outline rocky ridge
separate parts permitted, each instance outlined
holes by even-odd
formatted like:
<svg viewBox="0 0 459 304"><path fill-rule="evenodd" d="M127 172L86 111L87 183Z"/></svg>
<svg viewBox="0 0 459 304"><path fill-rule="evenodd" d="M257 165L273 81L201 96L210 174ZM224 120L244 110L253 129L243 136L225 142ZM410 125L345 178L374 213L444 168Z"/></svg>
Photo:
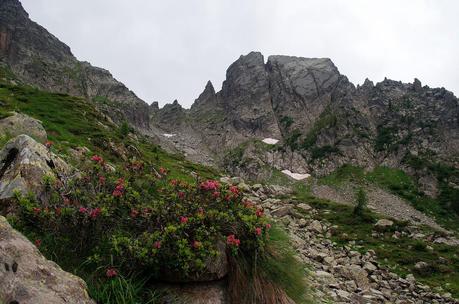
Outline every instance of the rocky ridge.
<svg viewBox="0 0 459 304"><path fill-rule="evenodd" d="M202 161L214 160L214 164L222 165L234 174L253 178L254 171L258 171L257 179L263 179L267 167L313 174L317 176L328 174L343 164L352 164L366 168L373 168L379 164L407 169L406 156L422 157L431 155L433 159L457 166L459 151L459 110L457 98L445 89L433 89L422 85L417 79L411 84L388 80L375 84L368 80L361 86L356 87L341 74L329 58L305 58L289 56L269 56L265 64L262 53L253 52L241 57L228 68L221 92L216 92L209 81L204 90L188 111L176 103L155 110L151 125L175 134L181 138L180 145L207 156ZM253 149L253 141L260 141L265 138L274 138L281 141L273 149ZM234 155L228 159L227 153L236 150L241 152ZM169 138L161 138L164 143Z"/></svg>

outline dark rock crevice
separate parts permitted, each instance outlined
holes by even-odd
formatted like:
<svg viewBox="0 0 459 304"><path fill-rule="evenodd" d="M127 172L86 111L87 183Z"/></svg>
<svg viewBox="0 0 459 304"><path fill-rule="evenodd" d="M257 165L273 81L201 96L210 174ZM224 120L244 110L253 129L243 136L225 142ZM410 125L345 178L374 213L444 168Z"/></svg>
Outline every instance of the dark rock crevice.
<svg viewBox="0 0 459 304"><path fill-rule="evenodd" d="M5 159L0 162L3 164L1 169L0 170L0 180L1 180L8 169L13 163L17 157L19 153L18 149L14 148L13 148L9 150L7 155Z"/></svg>

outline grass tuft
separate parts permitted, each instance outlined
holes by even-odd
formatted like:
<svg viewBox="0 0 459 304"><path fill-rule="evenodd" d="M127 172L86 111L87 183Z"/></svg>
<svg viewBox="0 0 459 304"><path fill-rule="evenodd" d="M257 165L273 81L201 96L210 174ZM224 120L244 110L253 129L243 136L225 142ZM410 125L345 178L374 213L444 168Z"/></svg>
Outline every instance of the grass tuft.
<svg viewBox="0 0 459 304"><path fill-rule="evenodd" d="M265 251L260 253L255 260L240 255L230 260L231 266L231 272L229 278L231 297L234 303L263 303L270 304L311 303L310 294L306 280L306 267L296 257L285 231L275 225L270 231L270 237L269 242Z"/></svg>
<svg viewBox="0 0 459 304"><path fill-rule="evenodd" d="M161 303L162 294L154 290L145 291L145 286L146 280L142 278L142 280L135 277L127 278L119 274L117 277L109 279L91 278L93 279L88 280L88 287L90 296L98 303L123 304L157 304Z"/></svg>

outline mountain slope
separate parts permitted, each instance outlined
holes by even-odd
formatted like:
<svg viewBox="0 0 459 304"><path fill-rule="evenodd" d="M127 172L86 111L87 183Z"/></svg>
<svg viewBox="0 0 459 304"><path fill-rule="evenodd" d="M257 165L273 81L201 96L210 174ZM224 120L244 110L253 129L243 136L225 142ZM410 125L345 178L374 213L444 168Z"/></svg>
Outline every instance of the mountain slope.
<svg viewBox="0 0 459 304"><path fill-rule="evenodd" d="M136 127L148 128L148 105L116 79L106 70L94 67L88 63L78 61L73 55L69 47L60 41L41 26L30 20L28 15L18 0L0 0L0 66L11 71L17 79L26 84L32 85L44 90L77 96L81 96L99 103L100 108L105 110L114 120L120 122L126 120Z"/></svg>

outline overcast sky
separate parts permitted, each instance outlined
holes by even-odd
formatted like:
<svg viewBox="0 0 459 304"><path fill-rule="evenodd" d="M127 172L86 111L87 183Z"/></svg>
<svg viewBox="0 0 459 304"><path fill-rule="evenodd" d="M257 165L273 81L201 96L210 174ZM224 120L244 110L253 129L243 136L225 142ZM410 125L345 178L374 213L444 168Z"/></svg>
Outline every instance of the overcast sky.
<svg viewBox="0 0 459 304"><path fill-rule="evenodd" d="M216 90L220 89L227 67L241 55L254 50L262 52L266 57L277 54L307 57L330 57L342 74L346 75L355 84L362 83L366 77L376 82L388 78L411 83L415 76L431 87L444 87L459 94L459 1L453 0L385 0L381 1L351 0L157 0L82 0L74 1L52 0L21 0L33 20L42 25L70 47L77 58L110 70L116 79L121 81L148 103L159 101L161 105L177 99L184 107L189 107L202 91L207 81L211 80Z"/></svg>

